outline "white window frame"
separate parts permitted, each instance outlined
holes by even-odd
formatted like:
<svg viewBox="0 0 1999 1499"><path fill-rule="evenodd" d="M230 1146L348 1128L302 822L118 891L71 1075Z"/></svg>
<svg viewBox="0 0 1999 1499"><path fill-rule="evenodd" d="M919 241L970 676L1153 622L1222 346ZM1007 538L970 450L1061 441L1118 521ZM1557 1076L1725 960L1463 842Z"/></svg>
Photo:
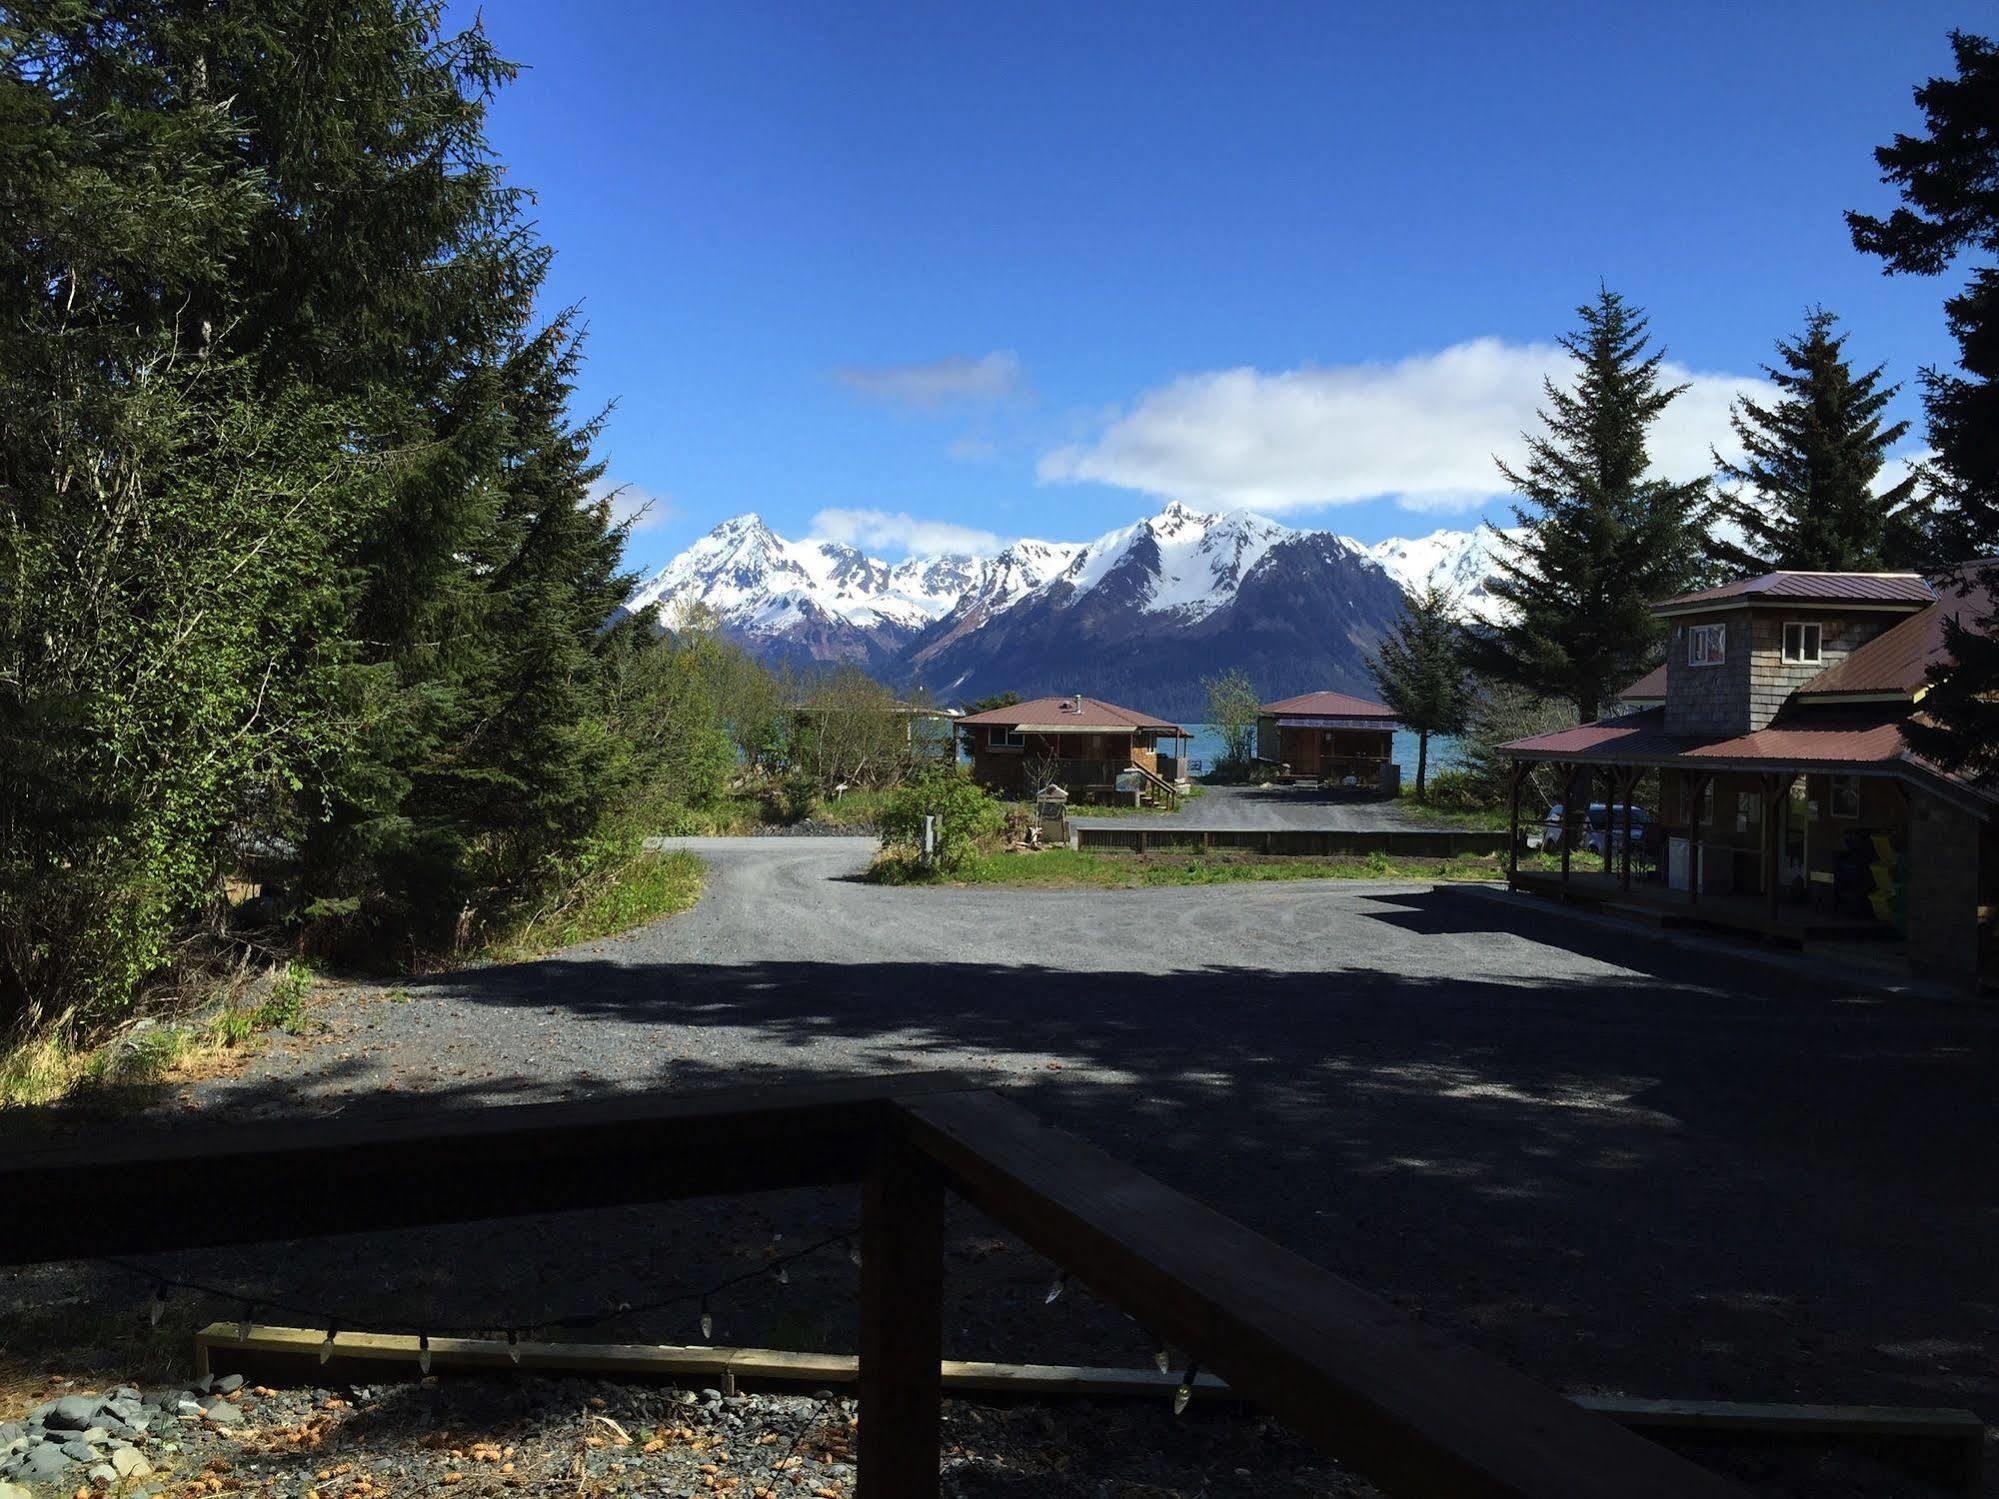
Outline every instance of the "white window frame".
<svg viewBox="0 0 1999 1499"><path fill-rule="evenodd" d="M1781 648L1782 660L1788 664L1822 664L1823 626L1818 621L1787 621L1782 625ZM1797 632L1798 650L1792 653L1793 631ZM1804 645L1808 638L1811 646L1810 654L1805 654Z"/></svg>
<svg viewBox="0 0 1999 1499"><path fill-rule="evenodd" d="M1833 774L1828 777L1828 811L1831 818L1842 820L1859 820L1861 813L1861 803L1860 776ZM1851 794L1850 810L1842 810L1843 798L1842 793L1849 790Z"/></svg>
<svg viewBox="0 0 1999 1499"><path fill-rule="evenodd" d="M1701 668L1724 665L1726 660L1726 623L1721 623L1689 625L1687 663L1689 667Z"/></svg>
<svg viewBox="0 0 1999 1499"><path fill-rule="evenodd" d="M1011 728L995 725L989 727L987 747L989 751L1002 752L1016 752L1024 749L1024 734L1017 728Z"/></svg>

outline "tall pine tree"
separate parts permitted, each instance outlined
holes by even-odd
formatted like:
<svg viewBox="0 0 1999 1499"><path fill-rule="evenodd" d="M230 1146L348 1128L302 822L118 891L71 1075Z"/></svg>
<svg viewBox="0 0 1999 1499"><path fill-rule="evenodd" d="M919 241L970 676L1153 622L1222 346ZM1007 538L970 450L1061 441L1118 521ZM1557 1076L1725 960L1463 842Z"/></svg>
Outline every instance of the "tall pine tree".
<svg viewBox="0 0 1999 1499"><path fill-rule="evenodd" d="M1426 786L1429 738L1434 734L1457 734L1464 729L1475 697L1463 655L1463 628L1454 617L1449 596L1433 582L1420 593L1407 596L1399 619L1368 664L1383 702L1394 710L1404 727L1418 734L1416 790L1420 798Z"/></svg>
<svg viewBox="0 0 1999 1499"><path fill-rule="evenodd" d="M1508 623L1469 641L1473 669L1549 697L1567 699L1586 722L1657 658L1658 628L1650 604L1685 588L1694 572L1698 542L1694 519L1708 489L1705 478L1677 483L1652 474L1647 445L1649 428L1683 388L1662 384L1663 350L1647 350L1647 319L1608 288L1578 310L1582 328L1559 341L1576 363L1573 388L1545 380L1544 432L1527 437L1528 461L1519 470L1502 462L1500 472L1525 502L1513 508L1524 534L1499 564L1491 591L1510 607Z"/></svg>
<svg viewBox="0 0 1999 1499"><path fill-rule="evenodd" d="M1999 255L1999 47L1986 38L1953 31L1951 39L1958 74L1931 79L1914 91L1926 122L1924 135L1901 135L1874 153L1885 181L1899 187L1904 202L1885 218L1851 211L1847 216L1856 247L1884 258L1886 272L1939 276L1962 254ZM1966 286L1944 303L1948 325L1959 347L1959 370L1925 369L1921 377L1937 490L1937 535L1957 561L1999 552L1999 265L1973 266ZM1984 774L1999 768L1999 646L1992 616L1970 611L1945 627L1950 664L1932 670L1922 720L1908 731L1914 747L1949 767ZM1989 563L1977 571L1986 590L1999 590L1999 567Z"/></svg>
<svg viewBox="0 0 1999 1499"><path fill-rule="evenodd" d="M1882 384L1882 366L1857 374L1847 361L1834 313L1814 308L1797 338L1776 343L1781 365L1763 367L1778 394L1768 403L1740 398L1731 409L1731 423L1745 455L1738 463L1716 457L1720 482L1709 515L1709 556L1730 574L1755 574L1782 569L1809 571L1868 571L1913 565L1922 559L1923 535L1916 474L1877 490L1887 452L1907 434L1909 422L1884 423L1883 413L1900 387Z"/></svg>

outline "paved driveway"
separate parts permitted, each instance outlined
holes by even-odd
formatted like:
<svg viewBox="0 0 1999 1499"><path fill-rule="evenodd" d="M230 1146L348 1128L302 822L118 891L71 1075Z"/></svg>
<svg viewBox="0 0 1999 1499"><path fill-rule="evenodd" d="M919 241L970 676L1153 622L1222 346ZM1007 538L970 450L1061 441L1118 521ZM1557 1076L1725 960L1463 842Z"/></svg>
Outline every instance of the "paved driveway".
<svg viewBox="0 0 1999 1499"><path fill-rule="evenodd" d="M1084 808L1071 819L1080 826L1179 826L1206 829L1299 829L1359 831L1432 827L1400 802L1302 786L1210 786L1200 796L1183 801L1179 810L1145 815L1141 818L1092 818Z"/></svg>
<svg viewBox="0 0 1999 1499"><path fill-rule="evenodd" d="M544 960L366 992L332 1012L339 1034L293 1059L279 1054L189 1100L200 1109L318 1111L358 1107L387 1085L449 1104L637 1084L687 1086L925 1067L985 1067L1016 1085L1033 1108L1542 1378L1568 1388L1664 1396L1966 1405L1999 1416L1999 1173L1994 1016L1969 1009L1877 1000L1565 919L1559 911L1483 891L1329 882L1106 892L872 888L853 879L870 851L854 839L702 841L714 878L696 910L642 931ZM394 1236L238 1266L277 1285L324 1273L356 1296L485 1299L651 1282L731 1234L810 1231L814 1209L753 1203L582 1217L529 1228ZM952 1263L952 1348L969 1356L1144 1360L1143 1333L1087 1304L1042 1310L1046 1266L963 1224ZM801 1334L778 1303L736 1338L848 1335L834 1310Z"/></svg>

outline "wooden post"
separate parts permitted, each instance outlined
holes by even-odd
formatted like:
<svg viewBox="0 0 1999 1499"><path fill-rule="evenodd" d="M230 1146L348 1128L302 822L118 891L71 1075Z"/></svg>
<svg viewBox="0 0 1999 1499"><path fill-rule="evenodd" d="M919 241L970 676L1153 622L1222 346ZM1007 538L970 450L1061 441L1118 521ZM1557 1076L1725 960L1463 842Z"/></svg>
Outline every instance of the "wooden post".
<svg viewBox="0 0 1999 1499"><path fill-rule="evenodd" d="M1525 764L1517 759L1511 762L1511 771L1509 779L1509 824L1510 836L1508 862L1509 887L1517 881L1520 837L1519 817L1522 788L1527 772Z"/></svg>
<svg viewBox="0 0 1999 1499"><path fill-rule="evenodd" d="M1694 772L1687 775L1683 784L1687 787L1690 798L1689 827L1689 904L1698 906L1701 878L1701 851L1700 822L1705 791L1710 777L1708 773Z"/></svg>
<svg viewBox="0 0 1999 1499"><path fill-rule="evenodd" d="M1607 767L1604 773L1608 783L1611 803L1607 808L1602 855L1603 873L1607 882L1614 874L1616 828L1611 817L1611 809L1620 799L1624 772L1617 767Z"/></svg>
<svg viewBox="0 0 1999 1499"><path fill-rule="evenodd" d="M1634 767L1627 769L1621 777L1620 799L1622 803L1622 844L1620 886L1626 893L1631 889L1632 857L1632 835L1633 829L1632 804L1637 786L1642 775L1642 769Z"/></svg>
<svg viewBox="0 0 1999 1499"><path fill-rule="evenodd" d="M1570 877L1574 793L1577 775L1576 767L1570 766L1565 771L1562 789L1563 793L1561 828L1560 863L1560 877L1565 887Z"/></svg>
<svg viewBox="0 0 1999 1499"><path fill-rule="evenodd" d="M877 1142L863 1190L861 1292L859 1336L859 1441L856 1499L912 1499L939 1494L944 1184L936 1165L910 1148L895 1131L885 1130Z"/></svg>

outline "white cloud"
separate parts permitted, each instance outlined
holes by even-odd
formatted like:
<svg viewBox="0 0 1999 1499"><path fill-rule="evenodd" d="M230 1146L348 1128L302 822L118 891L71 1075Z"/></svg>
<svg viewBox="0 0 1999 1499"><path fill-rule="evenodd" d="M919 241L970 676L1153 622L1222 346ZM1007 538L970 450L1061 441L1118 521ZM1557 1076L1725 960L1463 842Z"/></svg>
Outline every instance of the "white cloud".
<svg viewBox="0 0 1999 1499"><path fill-rule="evenodd" d="M1934 449L1925 444L1897 454L1891 455L1885 461L1875 483L1875 493L1885 492L1901 482L1916 468L1934 460L1937 456Z"/></svg>
<svg viewBox="0 0 1999 1499"><path fill-rule="evenodd" d="M611 524L618 525L630 521L630 531L634 533L654 528L672 514L672 506L668 499L632 484L627 484L605 477L593 482L590 491L590 500L609 502Z"/></svg>
<svg viewBox="0 0 1999 1499"><path fill-rule="evenodd" d="M1411 511L1465 511L1506 490L1493 459L1517 463L1525 457L1522 433L1537 430L1544 375L1566 384L1572 364L1558 346L1483 338L1394 362L1264 372L1246 367L1184 376L1147 393L1090 439L1048 452L1037 467L1043 481L1094 481L1205 506L1279 511L1392 497ZM1654 466L1675 478L1708 473L1710 444L1729 454L1733 440L1726 409L1738 393L1768 390L1757 377L1693 372L1669 363L1663 377L1690 386L1668 409L1651 435Z"/></svg>
<svg viewBox="0 0 1999 1499"><path fill-rule="evenodd" d="M1001 350L976 358L955 356L924 363L886 366L845 366L832 372L839 384L873 399L925 408L961 401L997 401L1014 393L1021 386L1021 365L1016 353Z"/></svg>
<svg viewBox="0 0 1999 1499"><path fill-rule="evenodd" d="M898 552L927 556L945 554L995 555L1007 545L1007 539L991 532L950 522L919 518L906 513L869 509L832 508L819 511L812 521L813 535L873 552Z"/></svg>

